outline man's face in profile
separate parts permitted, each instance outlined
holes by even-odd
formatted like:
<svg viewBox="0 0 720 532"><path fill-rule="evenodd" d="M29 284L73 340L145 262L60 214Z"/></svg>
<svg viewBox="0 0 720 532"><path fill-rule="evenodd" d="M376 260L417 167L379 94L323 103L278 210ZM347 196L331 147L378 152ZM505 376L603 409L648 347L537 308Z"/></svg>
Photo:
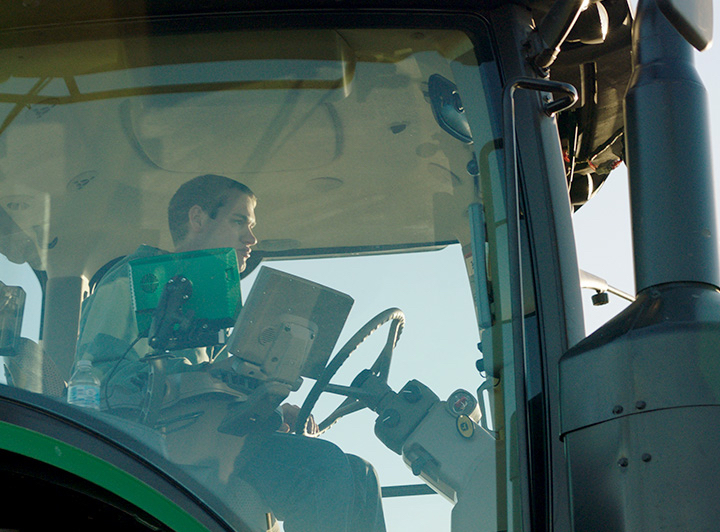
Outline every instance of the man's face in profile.
<svg viewBox="0 0 720 532"><path fill-rule="evenodd" d="M246 264L251 252L251 248L258 242L252 230L256 224L254 209L256 201L245 194L239 193L219 209L215 218L211 218L203 211L205 217L197 235L197 249L211 249L227 247L236 249L239 268L241 272L246 268Z"/></svg>

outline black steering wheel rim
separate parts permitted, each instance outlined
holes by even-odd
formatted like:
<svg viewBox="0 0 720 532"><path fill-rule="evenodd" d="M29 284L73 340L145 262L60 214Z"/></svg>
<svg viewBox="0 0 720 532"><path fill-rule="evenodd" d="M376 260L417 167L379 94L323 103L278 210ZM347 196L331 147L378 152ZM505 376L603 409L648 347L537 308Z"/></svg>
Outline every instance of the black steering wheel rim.
<svg viewBox="0 0 720 532"><path fill-rule="evenodd" d="M320 396L325 390L332 378L362 342L387 322L393 322L390 329L385 347L372 365L370 371L379 376L386 384L393 352L402 331L405 321L405 317L403 311L397 308L390 308L373 317L351 337L327 365L306 398L301 407L296 420L295 429L296 434L311 435L306 432L307 421ZM364 404L358 399L348 396L346 400L331 414L319 424L319 432L313 435L319 435L327 430L338 420L345 415L363 408Z"/></svg>

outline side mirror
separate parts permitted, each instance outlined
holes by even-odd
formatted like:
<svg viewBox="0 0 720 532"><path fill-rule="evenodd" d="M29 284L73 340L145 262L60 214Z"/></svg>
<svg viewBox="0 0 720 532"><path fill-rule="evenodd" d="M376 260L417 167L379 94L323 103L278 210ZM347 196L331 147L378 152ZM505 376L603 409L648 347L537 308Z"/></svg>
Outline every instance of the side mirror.
<svg viewBox="0 0 720 532"><path fill-rule="evenodd" d="M683 37L693 46L700 51L706 50L712 42L713 26L713 13L712 0L657 0L658 6L663 14Z"/></svg>

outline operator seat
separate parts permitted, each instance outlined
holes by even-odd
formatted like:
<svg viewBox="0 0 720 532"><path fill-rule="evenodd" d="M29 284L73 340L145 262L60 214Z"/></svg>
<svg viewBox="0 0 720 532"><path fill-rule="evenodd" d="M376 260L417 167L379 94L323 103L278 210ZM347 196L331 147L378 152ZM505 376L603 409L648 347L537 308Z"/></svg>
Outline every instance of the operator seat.
<svg viewBox="0 0 720 532"><path fill-rule="evenodd" d="M127 256L125 255L121 255L109 261L99 268L95 273L90 279L88 283L88 295L92 294L95 290L100 282L103 278L114 265Z"/></svg>
<svg viewBox="0 0 720 532"><path fill-rule="evenodd" d="M17 342L16 346L5 351L4 355L5 359L4 368L8 384L22 389L52 397L60 398L65 394L66 384L62 377L60 372L53 360L45 354L40 345L30 339L21 337Z"/></svg>

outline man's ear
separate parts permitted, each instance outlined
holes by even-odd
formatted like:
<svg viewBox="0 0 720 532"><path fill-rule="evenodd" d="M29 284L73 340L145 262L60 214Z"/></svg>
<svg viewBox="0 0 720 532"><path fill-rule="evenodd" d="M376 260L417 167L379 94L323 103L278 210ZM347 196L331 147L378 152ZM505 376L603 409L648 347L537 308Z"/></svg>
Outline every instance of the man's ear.
<svg viewBox="0 0 720 532"><path fill-rule="evenodd" d="M208 217L207 213L198 205L194 205L189 209L188 214L188 225L189 233L196 233L201 231L204 226L206 221Z"/></svg>

